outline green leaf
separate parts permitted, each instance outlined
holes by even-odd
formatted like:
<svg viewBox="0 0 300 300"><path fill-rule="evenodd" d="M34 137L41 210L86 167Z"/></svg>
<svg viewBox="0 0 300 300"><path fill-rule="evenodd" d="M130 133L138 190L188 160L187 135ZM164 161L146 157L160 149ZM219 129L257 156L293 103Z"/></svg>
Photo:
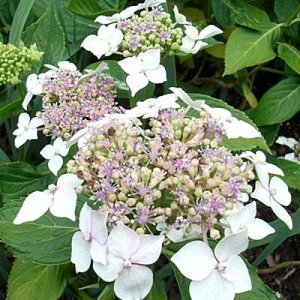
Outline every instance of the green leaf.
<svg viewBox="0 0 300 300"><path fill-rule="evenodd" d="M0 117L3 117L10 116L13 114L19 112L17 111L21 109L21 104L23 100L22 99L19 99L11 101L11 100L3 102L0 102Z"/></svg>
<svg viewBox="0 0 300 300"><path fill-rule="evenodd" d="M9 39L9 43L14 44L18 46L21 42L21 37L24 27L26 21L33 5L35 1L36 0L21 0L15 13L10 31Z"/></svg>
<svg viewBox="0 0 300 300"><path fill-rule="evenodd" d="M229 27L234 24L233 17L232 19L231 11L224 2L223 0L212 0L211 4L215 19L216 19L219 24L223 27Z"/></svg>
<svg viewBox="0 0 300 300"><path fill-rule="evenodd" d="M257 32L249 29L243 28L236 28L232 33L229 38L226 46L225 55L225 70L224 75L232 74L241 69L263 63L275 58L276 54L273 49L273 46L278 38L280 33L280 28L283 24L278 24L263 32Z"/></svg>
<svg viewBox="0 0 300 300"><path fill-rule="evenodd" d="M299 74L300 74L300 51L291 45L284 43L279 43L278 50L278 56L286 62L289 67Z"/></svg>
<svg viewBox="0 0 300 300"><path fill-rule="evenodd" d="M78 0L69 0L67 4L67 8L72 12L78 15L87 17L91 18L95 18L96 17L101 13L102 9L100 5L100 2L96 0L84 0L86 1Z"/></svg>
<svg viewBox="0 0 300 300"><path fill-rule="evenodd" d="M0 163L10 163L11 161L7 154L5 152L1 147L0 150Z"/></svg>
<svg viewBox="0 0 300 300"><path fill-rule="evenodd" d="M283 22L287 21L295 14L296 8L299 2L299 0L275 0L274 3L274 9L275 13L278 18L279 22Z"/></svg>
<svg viewBox="0 0 300 300"><path fill-rule="evenodd" d="M36 191L40 191L46 188L49 184L53 182L54 177L48 170L44 170L40 167L35 167L23 162L16 162L12 163L0 163L0 196L6 200L11 199L18 199L22 197L26 196L31 192Z"/></svg>
<svg viewBox="0 0 300 300"><path fill-rule="evenodd" d="M253 138L249 139L241 138L230 139L224 138L223 143L224 146L233 151L243 151L249 149L259 148L268 152L271 152L264 138L262 137L260 138ZM235 117L250 124L256 128L257 128L255 124L245 113L234 108L223 101L206 95L196 94L190 94L191 98L195 100L199 99L204 100L208 105L212 107L223 108L229 110L232 114Z"/></svg>
<svg viewBox="0 0 300 300"><path fill-rule="evenodd" d="M181 297L182 300L191 300L190 294L189 291L189 286L191 281L182 275L178 269L175 265L176 264L171 263L172 268L176 279L177 284L179 288Z"/></svg>
<svg viewBox="0 0 300 300"><path fill-rule="evenodd" d="M116 296L114 290L114 285L113 283L111 284L106 285L104 289L103 289L101 293L98 297L97 300L112 300L116 299Z"/></svg>
<svg viewBox="0 0 300 300"><path fill-rule="evenodd" d="M0 211L0 238L7 246L12 253L18 258L42 264L64 264L70 262L71 250L71 242L72 236L78 229L78 225L70 219L53 217L49 213L37 220L19 225L14 225L13 221L19 211L22 201L10 201L10 205L5 205Z"/></svg>
<svg viewBox="0 0 300 300"><path fill-rule="evenodd" d="M146 298L144 299L147 300L168 300L165 287L164 286L162 281L156 278L154 278L154 282L150 292Z"/></svg>
<svg viewBox="0 0 300 300"><path fill-rule="evenodd" d="M16 259L9 277L8 287L7 300L41 300L39 299L55 300L59 299L67 283L68 275L68 268L65 266L46 266L35 264L31 262L24 262Z"/></svg>
<svg viewBox="0 0 300 300"><path fill-rule="evenodd" d="M230 11L234 22L240 25L254 29L259 30L264 30L273 27L273 23L270 22L268 14L264 11L250 4L243 0L223 0L224 3Z"/></svg>
<svg viewBox="0 0 300 300"><path fill-rule="evenodd" d="M300 107L300 77L292 77L283 80L274 86L269 89L263 96L255 110L254 115L254 120L258 126L264 125L268 125L277 124L285 121L289 119L295 115L299 111Z"/></svg>
<svg viewBox="0 0 300 300"><path fill-rule="evenodd" d="M146 87L139 91L137 93L134 97L130 97L130 106L131 108L136 106L137 102L143 101L152 97L154 93L155 89L155 85L154 84L150 82Z"/></svg>
<svg viewBox="0 0 300 300"><path fill-rule="evenodd" d="M275 293L269 287L264 284L257 274L254 268L247 264L248 266L248 270L251 278L252 286L252 290L241 294L236 294L235 298L233 299L238 300L276 300L277 298Z"/></svg>
<svg viewBox="0 0 300 300"><path fill-rule="evenodd" d="M58 12L55 0L51 0L50 4L45 12L36 22L31 25L24 35L24 41L26 45L30 45L36 43L38 50L44 52L42 63L55 64L62 58L65 50L65 39L64 32L58 17Z"/></svg>
<svg viewBox="0 0 300 300"><path fill-rule="evenodd" d="M274 144L275 140L278 135L278 132L280 128L280 125L276 124L276 125L267 126L263 126L259 128L266 141L269 146L272 146Z"/></svg>

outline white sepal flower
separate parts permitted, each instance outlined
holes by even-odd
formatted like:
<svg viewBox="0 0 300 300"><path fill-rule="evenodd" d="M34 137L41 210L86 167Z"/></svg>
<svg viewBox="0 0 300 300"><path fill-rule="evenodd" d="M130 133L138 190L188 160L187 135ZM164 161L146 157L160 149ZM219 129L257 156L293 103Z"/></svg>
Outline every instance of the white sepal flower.
<svg viewBox="0 0 300 300"><path fill-rule="evenodd" d="M35 117L30 120L30 116L26 113L21 113L19 116L17 125L18 127L17 129L13 131L13 135L15 135L16 136L15 141L15 146L18 148L24 144L25 144L27 140L33 140L38 139L37 130L38 127L44 125L44 123L42 119L37 117Z"/></svg>
<svg viewBox="0 0 300 300"><path fill-rule="evenodd" d="M277 138L276 143L278 143L278 144L286 146L292 149L293 149L296 144L298 144L297 140L293 138L289 138L282 136L281 136Z"/></svg>
<svg viewBox="0 0 300 300"><path fill-rule="evenodd" d="M111 16L107 16L101 15L96 18L95 21L101 24L106 25L113 23L116 23L122 20L125 20L133 16L135 13L136 12L141 9L137 6L132 6L128 7L119 13L114 14Z"/></svg>
<svg viewBox="0 0 300 300"><path fill-rule="evenodd" d="M126 115L131 118L136 118L143 117L143 119L150 118L157 118L160 110L166 109L173 108L175 109L180 107L180 105L176 102L177 98L176 95L172 94L166 94L168 95L164 95L157 98L151 98L141 102L137 102L137 106L131 109L126 111Z"/></svg>
<svg viewBox="0 0 300 300"><path fill-rule="evenodd" d="M206 39L222 33L223 31L215 26L214 25L210 25L206 27L199 32L197 28L191 25L187 25L189 26L185 26L185 32L186 36L182 39L182 45L180 49L185 53L196 54L199 50L208 45L207 43L201 40Z"/></svg>
<svg viewBox="0 0 300 300"><path fill-rule="evenodd" d="M167 80L165 67L160 64L160 49L150 49L145 52L141 53L137 56L131 57L126 58L118 62L121 67L123 71L129 74L126 79L126 82L130 89L133 97L140 90L148 85L149 81L155 84L163 83Z"/></svg>
<svg viewBox="0 0 300 300"><path fill-rule="evenodd" d="M42 149L40 153L45 159L49 160L48 165L50 171L56 176L58 172L61 168L63 164L63 158L61 157L65 157L68 154L69 150L65 141L64 142L60 136L59 138L58 138L54 141L53 145L47 145Z"/></svg>
<svg viewBox="0 0 300 300"><path fill-rule="evenodd" d="M123 33L120 29L116 28L116 24L111 24L107 26L103 25L99 28L97 35L90 35L86 37L83 41L81 45L86 50L91 52L99 59L104 55L109 56L118 51L118 47L122 41L123 37Z"/></svg>
<svg viewBox="0 0 300 300"><path fill-rule="evenodd" d="M139 9L149 9L151 7L156 7L161 5L162 4L166 3L166 0L145 0L144 3L141 3L137 5Z"/></svg>
<svg viewBox="0 0 300 300"><path fill-rule="evenodd" d="M275 176L269 179L269 173L263 173L260 179L260 181L256 181L255 185L255 189L251 196L251 197L260 201L264 204L272 209L276 216L280 219L287 225L290 230L293 226L291 217L288 213L282 206L288 206L291 202L291 195L285 182L280 178Z"/></svg>
<svg viewBox="0 0 300 300"><path fill-rule="evenodd" d="M18 225L22 223L36 220L46 213L49 209L51 214L57 217L63 217L71 219L73 221L75 221L75 210L76 206L77 196L75 189L81 185L82 181L76 175L72 174L64 174L58 178L57 185L51 184L48 189L42 192L38 191L31 193L25 200L18 214L14 220L13 223Z"/></svg>
<svg viewBox="0 0 300 300"><path fill-rule="evenodd" d="M163 236L143 235L139 235L134 231L121 223L117 223L119 224L113 228L108 238L108 251L107 264L105 265L94 262L93 267L97 275L104 280L110 282L115 280L114 289L117 297L123 300L129 300L144 299L149 292L153 283L153 274L150 268L144 266L155 263L160 255L164 238Z"/></svg>
<svg viewBox="0 0 300 300"><path fill-rule="evenodd" d="M226 235L235 234L246 229L248 233L249 238L256 240L262 239L269 235L274 233L275 231L268 223L256 217L257 210L256 206L256 202L253 202L243 207L239 212L237 212L232 214L226 218L226 219L230 227L224 231Z"/></svg>
<svg viewBox="0 0 300 300"><path fill-rule="evenodd" d="M189 289L192 300L213 300L217 299L228 300L233 300L236 293L242 293L252 289L251 281L247 267L242 259L238 255L248 248L248 243L247 232L244 231L237 234L229 236L224 238L218 243L213 252L207 244L201 241L190 242L180 249L171 259L171 260L178 268L183 275L192 281Z"/></svg>
<svg viewBox="0 0 300 300"><path fill-rule="evenodd" d="M196 110L201 111L204 109L205 101L203 100L192 100L190 96L181 88L171 87L170 90L179 98L189 107L187 108L192 108Z"/></svg>
<svg viewBox="0 0 300 300"><path fill-rule="evenodd" d="M45 64L46 67L51 70L57 72L61 70L67 72L77 72L77 66L74 64L68 61L61 61L57 63L58 67L49 64Z"/></svg>
<svg viewBox="0 0 300 300"><path fill-rule="evenodd" d="M180 13L176 4L173 9L175 19L176 23L180 24L181 25L189 25L192 23L188 21L187 20L186 16Z"/></svg>
<svg viewBox="0 0 300 300"><path fill-rule="evenodd" d="M99 212L90 208L86 202L82 208L80 213L79 220L79 225L80 231L74 233L72 240L72 244L71 261L75 266L76 272L84 272L88 270L92 260L105 265L107 261L107 245L106 245L108 233L106 225L108 213Z"/></svg>
<svg viewBox="0 0 300 300"><path fill-rule="evenodd" d="M264 176L264 173L272 174L281 176L285 176L283 172L280 168L273 164L267 163L265 154L261 151L256 151L258 152L254 153L251 151L246 151L241 154L241 158L245 158L253 162L255 169L256 172L259 179L263 176Z"/></svg>
<svg viewBox="0 0 300 300"><path fill-rule="evenodd" d="M42 94L43 90L43 83L39 75L35 74L30 74L27 78L26 83L27 93L22 103L22 106L24 110L27 110L28 105L34 95L38 95Z"/></svg>

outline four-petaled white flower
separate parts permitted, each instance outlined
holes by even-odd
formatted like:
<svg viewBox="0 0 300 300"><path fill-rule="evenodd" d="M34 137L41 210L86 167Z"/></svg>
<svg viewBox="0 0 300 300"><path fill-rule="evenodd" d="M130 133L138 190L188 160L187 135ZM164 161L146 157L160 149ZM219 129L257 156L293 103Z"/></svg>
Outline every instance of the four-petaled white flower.
<svg viewBox="0 0 300 300"><path fill-rule="evenodd" d="M143 117L143 119L150 118L157 118L160 110L171 108L175 109L180 107L180 105L176 102L177 98L176 95L172 94L166 94L168 95L161 96L157 98L151 98L141 102L137 102L137 106L131 109L126 111L126 115L131 118L134 118Z"/></svg>
<svg viewBox="0 0 300 300"><path fill-rule="evenodd" d="M48 165L50 171L56 176L58 172L61 168L63 164L63 158L61 157L65 157L68 153L69 149L67 146L67 143L61 139L61 136L54 141L53 145L47 145L42 149L40 153L44 158L49 160Z"/></svg>
<svg viewBox="0 0 300 300"><path fill-rule="evenodd" d="M288 213L282 206L288 206L291 202L291 195L285 182L280 178L275 176L270 179L269 174L264 172L265 173L261 173L260 181L256 181L255 185L255 189L251 196L251 197L260 201L264 204L272 209L276 216L280 219L287 225L290 230L293 226L291 217Z"/></svg>
<svg viewBox="0 0 300 300"><path fill-rule="evenodd" d="M57 217L63 217L71 219L73 221L75 221L75 210L76 206L77 196L75 189L81 185L82 181L76 175L72 174L64 174L58 178L57 185L51 184L48 189L42 192L38 191L31 193L25 200L18 214L14 220L13 224L20 224L26 222L33 221L39 218L46 213L49 209L51 214Z"/></svg>
<svg viewBox="0 0 300 300"><path fill-rule="evenodd" d="M245 158L253 162L255 169L256 172L259 179L266 173L282 176L284 176L283 172L280 168L275 165L266 162L266 158L265 154L261 151L256 151L258 152L254 153L251 151L246 151L241 154L241 158Z"/></svg>
<svg viewBox="0 0 300 300"><path fill-rule="evenodd" d="M230 227L225 230L225 235L235 234L246 229L248 233L249 238L256 240L262 239L269 235L274 233L275 231L268 223L256 217L257 210L256 206L256 202L253 202L243 207L239 212L237 212L232 214L226 218L227 221Z"/></svg>
<svg viewBox="0 0 300 300"><path fill-rule="evenodd" d="M186 16L180 13L178 9L177 5L175 5L173 10L176 23L180 24L181 25L189 25L192 23L188 21L187 20Z"/></svg>
<svg viewBox="0 0 300 300"><path fill-rule="evenodd" d="M92 260L105 265L107 260L107 245L106 245L108 233L106 225L108 213L99 212L90 208L86 202L82 208L80 213L79 220L79 225L80 231L74 233L72 239L72 243L71 262L75 264L76 272L84 272L88 270Z"/></svg>
<svg viewBox="0 0 300 300"><path fill-rule="evenodd" d="M288 138L283 136L280 136L276 141L276 143L286 146L293 150L296 145L300 143L296 139L292 138ZM292 161L298 163L299 163L299 158L297 157L296 156L294 152L289 153L285 154L284 158L287 160Z"/></svg>
<svg viewBox="0 0 300 300"><path fill-rule="evenodd" d="M124 71L129 74L126 79L126 82L130 89L133 97L140 90L148 85L149 81L155 84L163 83L167 80L165 67L160 64L160 49L150 49L145 52L141 53L137 56L131 57L126 58L120 61L119 60L119 64Z"/></svg>
<svg viewBox="0 0 300 300"><path fill-rule="evenodd" d="M91 52L99 59L104 55L109 56L117 51L120 44L123 38L123 34L120 29L116 28L116 24L111 24L107 26L103 25L99 28L97 35L90 35L85 38L81 45L86 50Z"/></svg>
<svg viewBox="0 0 300 300"><path fill-rule="evenodd" d="M34 73L28 76L26 82L27 93L22 103L22 106L24 110L27 110L28 105L34 95L38 95L42 94L43 90L43 76L41 76L43 73L39 75L38 75Z"/></svg>
<svg viewBox="0 0 300 300"><path fill-rule="evenodd" d="M240 233L226 237L218 243L213 252L207 244L201 241L190 242L180 249L171 259L171 260L178 268L184 276L192 280L189 290L192 300L213 300L217 299L228 300L233 300L236 293L242 293L252 289L251 281L247 267L242 259L238 255L242 252L247 249L248 245L247 231L242 231Z"/></svg>
<svg viewBox="0 0 300 300"><path fill-rule="evenodd" d="M223 31L217 27L213 25L210 25L206 27L199 32L197 28L191 25L187 25L189 26L185 26L185 31L186 35L182 40L182 45L180 49L184 52L186 53L195 54L202 48L208 45L207 43L201 40L206 39L222 33Z"/></svg>
<svg viewBox="0 0 300 300"><path fill-rule="evenodd" d="M143 235L139 235L134 231L121 223L117 223L119 224L113 228L108 238L108 251L107 264L105 265L94 262L93 268L99 277L106 281L111 282L115 280L114 289L117 297L123 300L129 300L144 299L151 289L153 282L153 274L150 268L144 266L155 263L160 255L164 238L163 236Z"/></svg>
<svg viewBox="0 0 300 300"><path fill-rule="evenodd" d="M38 138L37 132L37 128L40 126L44 125L44 123L42 119L37 117L35 117L30 120L30 116L26 113L21 113L19 116L17 125L18 127L17 129L13 131L13 135L15 135L16 136L15 141L15 146L18 148L24 144L25 144L27 140L34 140Z"/></svg>

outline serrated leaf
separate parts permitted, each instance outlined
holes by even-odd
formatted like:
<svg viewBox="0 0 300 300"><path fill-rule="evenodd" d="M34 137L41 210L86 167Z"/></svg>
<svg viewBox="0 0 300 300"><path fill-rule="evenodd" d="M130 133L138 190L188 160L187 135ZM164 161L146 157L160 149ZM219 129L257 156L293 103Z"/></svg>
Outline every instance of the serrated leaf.
<svg viewBox="0 0 300 300"><path fill-rule="evenodd" d="M281 24L278 24L263 32L259 32L244 28L236 28L232 33L229 38L226 46L225 55L225 70L224 75L234 74L235 72L244 68L267 62L272 59L275 58L276 54L273 49L273 47L278 38L280 31Z"/></svg>
<svg viewBox="0 0 300 300"><path fill-rule="evenodd" d="M268 152L271 152L264 138L262 137L260 138L253 138L249 139L241 138L230 139L224 138L223 143L224 146L233 151L242 151L252 149L259 148ZM214 107L224 108L230 111L234 117L246 122L257 128L254 122L244 113L234 108L223 101L206 95L196 94L190 94L191 98L195 100L200 99L205 101L209 106Z"/></svg>
<svg viewBox="0 0 300 300"><path fill-rule="evenodd" d="M289 67L299 74L300 74L300 51L291 45L284 43L279 43L278 50L278 56L286 62Z"/></svg>
<svg viewBox="0 0 300 300"><path fill-rule="evenodd" d="M24 262L16 259L9 277L7 300L41 300L39 299L55 300L59 299L67 283L68 275L68 268L65 266L46 266L35 264L31 262Z"/></svg>
<svg viewBox="0 0 300 300"><path fill-rule="evenodd" d="M65 49L65 38L63 30L60 21L59 21L57 8L55 0L51 0L50 4L45 12L36 22L31 25L24 35L24 43L28 46L35 43L37 46L38 50L44 52L42 63L55 64L60 61L63 56Z"/></svg>
<svg viewBox="0 0 300 300"><path fill-rule="evenodd" d="M299 111L300 107L300 78L296 77L292 77L283 80L268 90L263 96L255 110L254 115L254 120L258 126L264 125L268 125L277 124L285 121L289 119L295 115Z"/></svg>

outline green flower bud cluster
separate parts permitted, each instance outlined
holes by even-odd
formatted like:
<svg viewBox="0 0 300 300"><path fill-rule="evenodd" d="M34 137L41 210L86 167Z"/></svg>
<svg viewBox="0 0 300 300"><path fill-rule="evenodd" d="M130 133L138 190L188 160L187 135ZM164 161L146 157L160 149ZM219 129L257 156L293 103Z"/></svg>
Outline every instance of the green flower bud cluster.
<svg viewBox="0 0 300 300"><path fill-rule="evenodd" d="M8 83L15 84L19 83L20 81L19 77L22 72L31 70L32 66L38 62L42 58L42 53L37 50L36 45L32 45L30 48L24 47L26 46L17 47L13 45L0 43L0 86Z"/></svg>
<svg viewBox="0 0 300 300"><path fill-rule="evenodd" d="M168 55L174 55L179 49L182 43L182 39L184 34L182 28L173 23L170 14L169 14L158 9L155 9L150 11L146 10L142 11L139 16L135 15L129 19L120 21L118 26L122 31L124 36L123 41L121 44L121 50L125 57L136 55L147 50L155 48L160 49L161 53Z"/></svg>

